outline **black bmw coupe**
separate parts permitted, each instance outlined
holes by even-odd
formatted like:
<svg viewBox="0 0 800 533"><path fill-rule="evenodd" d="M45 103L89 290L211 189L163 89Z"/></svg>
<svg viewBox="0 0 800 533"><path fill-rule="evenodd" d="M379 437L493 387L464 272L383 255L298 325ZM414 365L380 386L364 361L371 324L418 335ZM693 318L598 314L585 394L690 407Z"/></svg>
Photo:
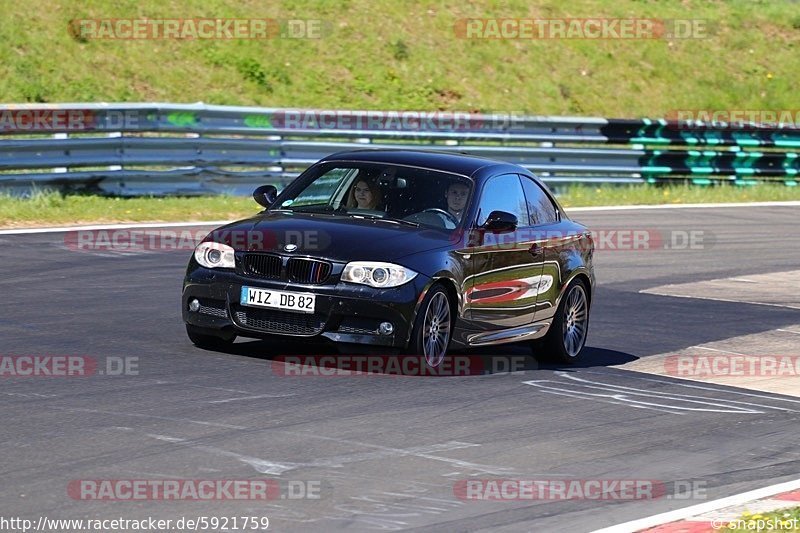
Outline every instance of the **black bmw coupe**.
<svg viewBox="0 0 800 533"><path fill-rule="evenodd" d="M198 245L188 265L182 293L182 312L190 340L201 348L218 348L238 337L271 338L277 336L326 340L344 345L371 345L378 354L393 350L425 356L428 366L440 366L449 348L465 348L513 342L532 342L536 352L566 363L578 359L586 340L594 282L592 262L594 244L588 228L570 220L546 186L523 167L481 158L446 153L387 150L365 150L334 154L312 165L279 194L274 186L259 186L253 197L266 209L254 217L217 228Z"/></svg>

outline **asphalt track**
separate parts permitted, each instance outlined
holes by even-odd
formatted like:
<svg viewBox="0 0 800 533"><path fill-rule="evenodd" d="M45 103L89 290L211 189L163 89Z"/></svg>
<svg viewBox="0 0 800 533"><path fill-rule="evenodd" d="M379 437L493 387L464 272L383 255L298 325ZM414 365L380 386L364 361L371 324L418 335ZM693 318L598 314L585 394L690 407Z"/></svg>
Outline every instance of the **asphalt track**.
<svg viewBox="0 0 800 533"><path fill-rule="evenodd" d="M665 235L702 230L706 243L698 249L600 250L596 260L597 287L585 364L570 368L540 366L529 356L527 371L466 377L283 377L270 360L276 355L322 351L289 343L237 342L229 353L201 351L187 341L180 318L179 297L182 275L189 252L101 253L71 251L62 233L0 236L1 287L4 311L0 317L1 355L51 354L138 358L138 374L122 376L0 378L2 401L0 515L33 518L171 518L209 516L268 516L273 530L319 530L587 531L795 478L800 470L800 401L796 398L637 373L614 367L630 361L707 342L771 330L799 322L797 309L642 294L638 291L658 285L793 270L800 264L800 207L584 212L573 217L598 229L644 228ZM319 499L256 501L102 501L73 499L67 492L69 481L91 479L253 479L319 483ZM504 501L467 501L454 496L454 485L466 479L622 479L661 480L671 492L690 485L706 490L691 497L613 501L593 499ZM478 353L530 356L526 347L506 346Z"/></svg>

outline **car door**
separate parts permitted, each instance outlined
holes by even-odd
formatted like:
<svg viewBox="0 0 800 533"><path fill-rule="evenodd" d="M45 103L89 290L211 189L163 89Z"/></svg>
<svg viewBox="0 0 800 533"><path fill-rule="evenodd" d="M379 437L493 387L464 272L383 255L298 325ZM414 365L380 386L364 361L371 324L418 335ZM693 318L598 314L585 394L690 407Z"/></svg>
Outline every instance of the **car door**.
<svg viewBox="0 0 800 533"><path fill-rule="evenodd" d="M553 317L561 283L561 261L560 257L562 249L578 236L569 234L563 230L558 209L546 191L534 180L528 176L521 175L520 179L523 187L530 217L531 231L533 242L538 251L538 256L542 262L541 274L537 290L536 313L535 321L547 320Z"/></svg>
<svg viewBox="0 0 800 533"><path fill-rule="evenodd" d="M534 256L542 249L532 246L529 215L525 197L518 174L503 174L489 178L484 184L479 201L474 233L475 245L473 249L474 272L467 295L472 320L485 329L500 329L526 325L533 321L538 289L530 285L541 278L543 255ZM492 211L504 211L515 215L518 221L517 230L505 233L492 233L481 229Z"/></svg>

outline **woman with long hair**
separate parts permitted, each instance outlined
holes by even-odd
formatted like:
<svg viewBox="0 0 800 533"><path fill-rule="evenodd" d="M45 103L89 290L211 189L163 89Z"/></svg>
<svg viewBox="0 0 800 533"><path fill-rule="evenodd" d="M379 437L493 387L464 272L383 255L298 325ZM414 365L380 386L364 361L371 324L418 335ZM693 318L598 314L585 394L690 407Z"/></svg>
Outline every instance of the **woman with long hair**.
<svg viewBox="0 0 800 533"><path fill-rule="evenodd" d="M370 209L372 210L379 209L381 194L380 190L376 183L371 180L364 178L356 180L351 188L347 204L347 208L364 209Z"/></svg>

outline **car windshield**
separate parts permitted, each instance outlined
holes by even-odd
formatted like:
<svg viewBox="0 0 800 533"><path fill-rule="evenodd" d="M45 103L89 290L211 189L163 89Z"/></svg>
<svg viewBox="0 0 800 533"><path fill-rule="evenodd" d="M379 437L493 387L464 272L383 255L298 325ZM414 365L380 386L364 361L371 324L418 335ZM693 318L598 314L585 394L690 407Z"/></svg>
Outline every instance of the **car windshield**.
<svg viewBox="0 0 800 533"><path fill-rule="evenodd" d="M280 194L271 210L286 210L294 212L326 213L333 216L372 218L377 218L404 224L451 230L461 226L472 190L472 181L463 177L447 173L396 165L348 162L323 164L312 168L299 179L291 184Z"/></svg>

